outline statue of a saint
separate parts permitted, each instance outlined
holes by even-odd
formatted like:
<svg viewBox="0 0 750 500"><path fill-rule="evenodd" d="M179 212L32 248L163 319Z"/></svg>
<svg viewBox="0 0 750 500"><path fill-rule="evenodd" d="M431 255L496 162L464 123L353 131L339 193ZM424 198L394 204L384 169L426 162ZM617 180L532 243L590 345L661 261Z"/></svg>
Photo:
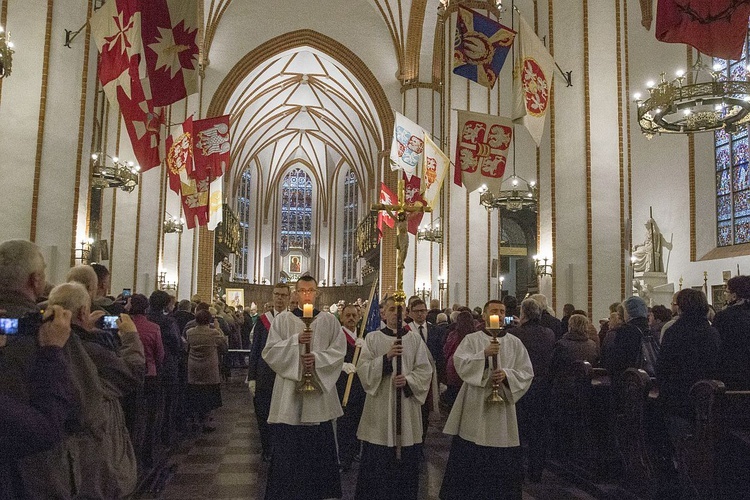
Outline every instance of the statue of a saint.
<svg viewBox="0 0 750 500"><path fill-rule="evenodd" d="M662 257L662 248L672 249L672 243L667 241L661 233L653 217L650 217L645 224L646 232L646 239L644 243L633 248L632 256L633 268L635 272L665 272Z"/></svg>

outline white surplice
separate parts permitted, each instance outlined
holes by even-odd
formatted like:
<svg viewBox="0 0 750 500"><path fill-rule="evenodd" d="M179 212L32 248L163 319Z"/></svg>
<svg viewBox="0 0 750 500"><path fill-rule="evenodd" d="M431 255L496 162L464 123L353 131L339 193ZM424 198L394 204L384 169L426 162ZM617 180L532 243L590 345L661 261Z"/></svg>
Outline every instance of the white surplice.
<svg viewBox="0 0 750 500"><path fill-rule="evenodd" d="M482 446L503 447L520 446L515 407L515 403L526 393L533 379L533 369L528 353L521 340L511 334L498 338L500 345L497 367L503 369L507 377L507 382L500 384L500 394L506 403L488 403L485 398L492 393L491 373L493 368L491 358L485 358L484 348L490 343L491 337L481 330L467 335L459 345L454 355L454 365L459 376L464 381L448 418L443 433L457 435L466 440Z"/></svg>
<svg viewBox="0 0 750 500"><path fill-rule="evenodd" d="M395 447L395 414L396 392L392 380L396 372L396 357L391 360L392 372L383 376L384 357L391 348L397 337L387 335L381 331L374 331L367 334L357 365L357 373L367 396L357 435L358 439L377 445ZM425 402L430 386L432 370L426 345L417 332L407 332L402 337L403 352L402 357L402 374L405 375L411 396L402 395L402 446L410 446L422 442L422 426L421 405Z"/></svg>
<svg viewBox="0 0 750 500"><path fill-rule="evenodd" d="M289 311L278 314L274 319L262 357L276 374L268 422L295 425L315 424L339 417L343 414L336 389L336 382L339 377L346 352L346 339L341 335L340 324L334 315L321 311L311 323L312 332L311 351L315 358L313 377L322 391L302 394L296 392L296 388L303 377L304 370L300 356L305 352L305 345L299 343L299 336L304 329L304 321Z"/></svg>

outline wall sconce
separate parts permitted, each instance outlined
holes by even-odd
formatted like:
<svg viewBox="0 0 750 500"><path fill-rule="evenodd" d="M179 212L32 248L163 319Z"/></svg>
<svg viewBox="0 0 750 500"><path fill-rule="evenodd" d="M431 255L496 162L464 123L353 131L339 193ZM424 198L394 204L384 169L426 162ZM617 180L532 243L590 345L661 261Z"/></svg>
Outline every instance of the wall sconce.
<svg viewBox="0 0 750 500"><path fill-rule="evenodd" d="M91 251L94 240L91 238L85 238L80 243L80 247L74 250L75 254L75 259L80 260L81 264L87 265L91 263Z"/></svg>
<svg viewBox="0 0 750 500"><path fill-rule="evenodd" d="M184 228L184 224L185 222L183 218L179 218L172 216L167 212L167 217L164 222L163 229L163 233L182 233Z"/></svg>
<svg viewBox="0 0 750 500"><path fill-rule="evenodd" d="M442 276L440 276L437 281L438 282L439 298L441 310L444 306L444 293L447 289L447 283L446 279Z"/></svg>
<svg viewBox="0 0 750 500"><path fill-rule="evenodd" d="M549 261L549 258L545 256L543 257L538 256L534 256L535 269L535 273L541 278L547 276L551 276L552 269L552 265Z"/></svg>
<svg viewBox="0 0 750 500"><path fill-rule="evenodd" d="M12 57L14 53L14 44L10 40L10 32L5 32L2 26L0 26L0 78L4 78L10 76L12 67Z"/></svg>

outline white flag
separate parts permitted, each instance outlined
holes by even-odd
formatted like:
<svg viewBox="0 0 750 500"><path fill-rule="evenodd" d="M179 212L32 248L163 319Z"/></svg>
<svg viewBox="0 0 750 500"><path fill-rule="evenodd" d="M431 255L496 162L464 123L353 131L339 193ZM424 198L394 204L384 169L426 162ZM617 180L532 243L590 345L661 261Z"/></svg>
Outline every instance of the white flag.
<svg viewBox="0 0 750 500"><path fill-rule="evenodd" d="M450 160L440 148L432 141L428 135L425 135L425 141L424 158L422 172L422 185L424 188L423 198L430 207L434 207L436 202L444 179L449 169Z"/></svg>
<svg viewBox="0 0 750 500"><path fill-rule="evenodd" d="M555 65L554 60L542 42L522 16L519 16L519 30L517 38L519 54L517 65L514 69L514 103L513 120L526 128L538 146L540 145L546 121L546 116L549 106Z"/></svg>
<svg viewBox="0 0 750 500"><path fill-rule="evenodd" d="M417 173L417 167L421 164L424 147L424 138L426 134L424 130L418 125L399 113L395 113L395 118L393 140L390 155L390 162L392 170L403 169L408 179Z"/></svg>
<svg viewBox="0 0 750 500"><path fill-rule="evenodd" d="M457 185L464 185L470 193L485 184L492 191L501 187L513 134L513 124L510 119L498 116L459 110L458 115L458 131L456 149L455 181Z"/></svg>
<svg viewBox="0 0 750 500"><path fill-rule="evenodd" d="M215 230L219 223L222 222L223 214L223 209L222 205L223 199L223 177L218 177L212 181L209 188L209 220L207 225L207 229L212 231Z"/></svg>

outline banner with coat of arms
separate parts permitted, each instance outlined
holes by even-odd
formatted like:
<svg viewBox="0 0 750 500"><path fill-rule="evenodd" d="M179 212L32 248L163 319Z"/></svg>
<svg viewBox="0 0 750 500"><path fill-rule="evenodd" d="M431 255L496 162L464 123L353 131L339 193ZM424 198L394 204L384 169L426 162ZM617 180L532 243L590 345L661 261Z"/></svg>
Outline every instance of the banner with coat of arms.
<svg viewBox="0 0 750 500"><path fill-rule="evenodd" d="M513 120L526 128L538 146L540 146L545 126L547 113L549 106L555 65L554 60L542 42L522 16L519 16L519 26L518 39L519 55L515 69Z"/></svg>
<svg viewBox="0 0 750 500"><path fill-rule="evenodd" d="M459 6L457 19L454 45L453 72L488 88L493 88L514 40L515 32L511 29L490 18L472 10Z"/></svg>
<svg viewBox="0 0 750 500"><path fill-rule="evenodd" d="M450 161L447 155L431 140L429 136L425 136L425 146L422 173L423 199L430 207L434 207L439 195L441 186L449 168Z"/></svg>
<svg viewBox="0 0 750 500"><path fill-rule="evenodd" d="M421 164L424 147L424 141L425 131L418 125L399 113L395 113L395 118L393 140L390 155L390 162L392 170L402 169L409 179L417 173L417 167Z"/></svg>
<svg viewBox="0 0 750 500"><path fill-rule="evenodd" d="M456 148L454 181L457 185L466 187L469 192L476 190L484 184L491 189L499 188L504 174L509 150L513 135L513 123L509 118L460 110L458 110L458 132Z"/></svg>

